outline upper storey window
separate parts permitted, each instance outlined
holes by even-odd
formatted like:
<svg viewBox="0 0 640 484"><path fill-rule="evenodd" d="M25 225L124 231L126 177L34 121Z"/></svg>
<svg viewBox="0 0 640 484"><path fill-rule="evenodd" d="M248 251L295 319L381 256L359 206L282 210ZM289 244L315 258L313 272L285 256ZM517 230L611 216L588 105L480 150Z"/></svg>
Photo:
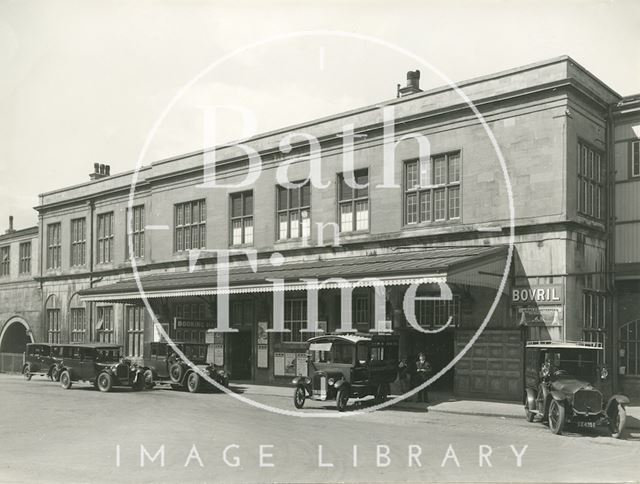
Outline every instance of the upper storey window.
<svg viewBox="0 0 640 484"><path fill-rule="evenodd" d="M582 143L579 143L578 186L578 212L585 216L600 220L604 215L603 202L604 204L603 191L604 182L602 174L603 165L601 154L597 151Z"/></svg>
<svg viewBox="0 0 640 484"><path fill-rule="evenodd" d="M339 198L338 196L340 229L341 232L348 232L365 231L369 230L369 206L368 169L353 171L353 181L349 182L349 175L344 173L339 174ZM352 185L363 188L355 188L350 185Z"/></svg>

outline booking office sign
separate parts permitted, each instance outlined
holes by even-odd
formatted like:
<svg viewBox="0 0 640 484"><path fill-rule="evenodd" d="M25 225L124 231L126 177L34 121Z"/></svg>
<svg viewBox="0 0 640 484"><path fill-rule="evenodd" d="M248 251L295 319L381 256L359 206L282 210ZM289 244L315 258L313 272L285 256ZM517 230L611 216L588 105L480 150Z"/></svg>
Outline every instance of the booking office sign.
<svg viewBox="0 0 640 484"><path fill-rule="evenodd" d="M480 326L461 351L443 368L422 384L403 394L375 405L348 412L319 412L282 409L256 401L225 388L196 366L176 345L161 325L145 293L135 257L130 258L135 281L145 308L151 316L156 330L182 359L208 383L242 402L263 410L293 417L312 418L341 418L372 412L395 404L426 388L451 369L469 350L487 326L496 308L507 281L514 249L514 206L512 188L504 157L494 136L479 110L461 89L443 73L420 56L401 47L371 36L349 32L315 30L283 33L243 46L224 55L206 67L180 89L166 106L152 127L141 149L132 177L128 203L127 226L127 241L130 253L133 253L133 215L134 197L140 169L155 135L169 113L186 93L205 77L224 67L233 58L265 46L277 48L285 42L311 39L320 42L321 60L324 55L321 40L357 41L402 56L423 66L447 83L472 111L484 130L496 154L503 176L508 199L509 219L508 247L504 270L494 299ZM251 135L242 137L241 141L215 146L215 139L207 136L208 129L215 128L215 121L205 114L204 133L204 182L197 187L211 190L250 187L258 180L262 168L259 154L251 147L241 143ZM229 255L242 253L247 257L253 271L257 271L257 252L253 250L205 250L190 250L189 265L191 271L195 270L199 254L205 252L217 255L216 264L218 268L215 294L217 298L217 332L235 332L228 325L228 299L230 291L228 267ZM279 148L284 155L291 152L293 138L308 143L309 153L303 157L309 164L309 178L301 183L291 183L287 178L287 169L293 160L284 158L276 172L277 183L286 188L296 188L309 181L315 189L336 190L330 183L321 181L320 142L311 134L293 132L281 138ZM222 146L233 146L243 150L250 162L246 177L240 184L226 185L215 179L215 152ZM385 134L382 148L384 153L383 183L376 188L400 188L394 183L395 149L398 143L394 131L394 115L392 106L381 106ZM412 282L404 295L403 306L405 317L414 330L424 333L435 333L445 328L432 330L419 326L415 316L415 300L426 299L416 296L419 284L436 282L440 287L440 296L432 299L450 300L452 296L449 286L441 280L411 276ZM344 125L343 132L336 134L352 145L344 144L343 165L346 183L355 189L368 186L358 184L353 174L353 125ZM430 146L427 137L418 133L401 136L399 140L414 139L419 148L421 186L429 185ZM273 281L275 311L272 332L285 331L281 306L284 287L283 281ZM317 290L327 287L345 287L337 280L324 281L302 280L305 289L317 296ZM374 286L377 308L385 294L381 281L361 281L351 284L351 289L359 284ZM275 252L270 259L271 266L277 267L283 264L284 256ZM246 115L246 109L232 106L242 113L251 128L255 129L255 118ZM307 334L317 331L317 321L308 321ZM341 290L343 300L350 291ZM445 327L452 323L450 317ZM313 297L306 300L313 304Z"/></svg>

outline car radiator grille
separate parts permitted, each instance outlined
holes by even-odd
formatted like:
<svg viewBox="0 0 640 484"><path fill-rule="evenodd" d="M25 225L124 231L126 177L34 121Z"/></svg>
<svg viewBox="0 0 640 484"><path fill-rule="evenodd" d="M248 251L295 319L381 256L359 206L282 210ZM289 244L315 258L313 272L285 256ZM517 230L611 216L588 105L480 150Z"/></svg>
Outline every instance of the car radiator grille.
<svg viewBox="0 0 640 484"><path fill-rule="evenodd" d="M322 400L326 399L327 389L327 379L325 375L314 375L313 382L313 393L315 397Z"/></svg>
<svg viewBox="0 0 640 484"><path fill-rule="evenodd" d="M124 365L120 365L119 367L118 365L116 372L116 376L120 379L127 379L129 371L128 367Z"/></svg>
<svg viewBox="0 0 640 484"><path fill-rule="evenodd" d="M575 411L583 413L597 413L601 411L602 407L602 398L600 393L595 390L580 390L575 393L573 405Z"/></svg>

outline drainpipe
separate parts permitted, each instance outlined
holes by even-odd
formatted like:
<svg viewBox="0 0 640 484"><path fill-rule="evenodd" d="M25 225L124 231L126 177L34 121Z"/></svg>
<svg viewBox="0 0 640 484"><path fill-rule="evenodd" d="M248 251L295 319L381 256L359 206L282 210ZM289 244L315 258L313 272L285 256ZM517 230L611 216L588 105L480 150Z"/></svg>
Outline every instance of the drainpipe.
<svg viewBox="0 0 640 484"><path fill-rule="evenodd" d="M43 219L43 214L39 210L38 215L39 235L38 233L39 245L38 269L39 275L39 283L41 298L41 321L45 321L41 330L42 332L41 336L43 337L42 341L48 341L48 327L47 316L45 306L44 284L42 279L44 270L43 268L44 262L43 256L44 250L43 246L44 236L44 231L45 229ZM39 195L40 201L39 205L43 206L43 196Z"/></svg>
<svg viewBox="0 0 640 484"><path fill-rule="evenodd" d="M618 388L619 383L618 368L619 364L618 353L618 340L617 307L615 284L615 230L616 226L615 195L615 180L616 176L615 159L613 108L609 105L607 114L606 133L607 179L607 253L606 261L607 265L606 287L610 302L608 313L610 324L605 327L605 335L610 343L610 349L609 353L611 358L609 365L611 369L611 390L615 392Z"/></svg>
<svg viewBox="0 0 640 484"><path fill-rule="evenodd" d="M89 288L93 287L94 265L94 215L95 205L93 200L88 200L89 212L89 236L87 237L89 246ZM91 302L89 304L89 330L94 337L94 325L93 320L95 305L95 303Z"/></svg>

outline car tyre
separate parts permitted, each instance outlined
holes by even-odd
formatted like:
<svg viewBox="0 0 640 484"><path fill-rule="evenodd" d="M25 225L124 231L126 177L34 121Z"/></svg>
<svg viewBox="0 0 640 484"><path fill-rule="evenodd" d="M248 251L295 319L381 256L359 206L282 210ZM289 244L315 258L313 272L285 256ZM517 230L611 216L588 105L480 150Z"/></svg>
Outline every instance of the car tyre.
<svg viewBox="0 0 640 484"><path fill-rule="evenodd" d="M33 376L31 372L30 365L28 364L26 364L23 369L23 375L27 381L30 381L32 377Z"/></svg>
<svg viewBox="0 0 640 484"><path fill-rule="evenodd" d="M108 392L112 389L113 383L113 378L109 373L103 372L98 375L97 380L97 385L98 389L102 392Z"/></svg>
<svg viewBox="0 0 640 484"><path fill-rule="evenodd" d="M621 437L623 433L626 423L626 410L621 404L616 402L613 406L614 407L613 412L610 412L609 417L610 421L609 425L609 429L612 437L617 439Z"/></svg>
<svg viewBox="0 0 640 484"><path fill-rule="evenodd" d="M170 378L173 383L178 384L182 383L184 375L184 369L180 363L173 363L169 369L169 374Z"/></svg>
<svg viewBox="0 0 640 484"><path fill-rule="evenodd" d="M52 381L59 381L60 375L60 368L56 366L53 366L50 371L50 377Z"/></svg>
<svg viewBox="0 0 640 484"><path fill-rule="evenodd" d="M535 417L535 413L530 410L528 398L525 395L525 402L524 407L526 416L526 420L529 422L533 422L533 421Z"/></svg>
<svg viewBox="0 0 640 484"><path fill-rule="evenodd" d="M194 371L189 374L187 378L187 388L190 393L196 393L199 391L200 387L200 376Z"/></svg>
<svg viewBox="0 0 640 484"><path fill-rule="evenodd" d="M70 389L72 385L72 380L71 382L70 374L68 370L64 370L60 375L60 379L61 387L66 390L66 389Z"/></svg>
<svg viewBox="0 0 640 484"><path fill-rule="evenodd" d="M336 399L336 403L338 411L343 412L346 410L348 402L349 396L347 389L342 388L338 390Z"/></svg>
<svg viewBox="0 0 640 484"><path fill-rule="evenodd" d="M299 409L303 408L306 398L306 392L303 386L297 386L294 392L294 404L295 408Z"/></svg>
<svg viewBox="0 0 640 484"><path fill-rule="evenodd" d="M565 406L563 403L554 399L550 402L549 411L549 418L548 416L549 427L553 434L561 435L566 421L566 411Z"/></svg>

